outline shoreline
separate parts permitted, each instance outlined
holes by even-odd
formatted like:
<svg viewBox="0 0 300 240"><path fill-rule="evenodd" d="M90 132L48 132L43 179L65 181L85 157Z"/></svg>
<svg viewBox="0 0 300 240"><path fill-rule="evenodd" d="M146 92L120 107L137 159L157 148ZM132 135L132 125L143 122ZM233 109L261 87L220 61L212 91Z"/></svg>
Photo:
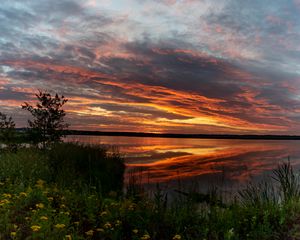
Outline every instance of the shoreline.
<svg viewBox="0 0 300 240"><path fill-rule="evenodd" d="M245 135L223 134L184 134L162 133L155 133L133 132L108 132L96 131L74 130L67 130L63 133L66 135L75 135L98 136L113 136L136 137L140 137L163 138L178 138L211 139L230 139L251 140L300 140L300 136L294 135Z"/></svg>

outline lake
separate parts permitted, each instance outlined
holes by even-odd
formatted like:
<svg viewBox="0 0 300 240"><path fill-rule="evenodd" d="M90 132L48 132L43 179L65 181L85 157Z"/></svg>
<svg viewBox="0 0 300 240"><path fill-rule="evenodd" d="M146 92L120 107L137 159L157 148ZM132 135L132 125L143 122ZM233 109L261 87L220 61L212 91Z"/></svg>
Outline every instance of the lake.
<svg viewBox="0 0 300 240"><path fill-rule="evenodd" d="M300 166L300 141L288 140L242 140L204 139L160 138L108 136L67 136L67 141L77 141L85 143L102 144L116 146L125 159L126 167L125 182L128 182L129 176L135 176L138 182L148 187L152 188L158 183L165 188L195 188L206 189L212 186L218 186L229 191L244 186L247 182L252 181L257 182L265 179L272 174L272 170L276 168L280 162L287 161L290 157L291 164L298 170Z"/></svg>

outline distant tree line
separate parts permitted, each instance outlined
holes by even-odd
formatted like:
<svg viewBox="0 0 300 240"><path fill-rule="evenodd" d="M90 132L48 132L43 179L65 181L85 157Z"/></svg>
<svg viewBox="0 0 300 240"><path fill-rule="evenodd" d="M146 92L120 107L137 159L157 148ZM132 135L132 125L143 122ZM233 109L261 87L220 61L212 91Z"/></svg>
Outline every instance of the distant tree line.
<svg viewBox="0 0 300 240"><path fill-rule="evenodd" d="M58 94L52 95L47 91L40 90L35 95L37 99L37 103L34 106L26 102L22 105L21 104L22 109L26 110L32 114L32 120L28 120L28 126L25 133L22 135L22 139L28 141L33 144L41 145L41 147L45 149L49 144L63 140L62 139L64 130L68 128L69 124L65 123L64 118L66 114L62 108L68 100L63 95L59 96ZM15 143L17 142L18 134L15 128L15 123L12 118L12 117L0 112L0 143L3 143L10 147L14 147Z"/></svg>

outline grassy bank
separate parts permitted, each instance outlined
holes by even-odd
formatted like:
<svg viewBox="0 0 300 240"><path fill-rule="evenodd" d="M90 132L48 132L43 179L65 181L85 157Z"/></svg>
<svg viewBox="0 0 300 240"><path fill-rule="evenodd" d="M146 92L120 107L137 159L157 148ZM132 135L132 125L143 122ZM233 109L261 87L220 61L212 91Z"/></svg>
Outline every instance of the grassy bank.
<svg viewBox="0 0 300 240"><path fill-rule="evenodd" d="M274 172L272 184L263 183L259 185L250 185L242 191L230 202L224 203L216 191L212 191L206 194L194 193L178 193L178 198L171 202L167 200L167 195L158 189L152 199L133 190L136 186L130 186L131 191L126 196L122 192L124 164L118 153L114 153L103 147L66 143L55 145L51 150L43 151L33 148L19 150L15 152L1 152L0 157L0 239L134 239L197 239L300 239L300 188L298 176L293 170L289 163L283 164Z"/></svg>

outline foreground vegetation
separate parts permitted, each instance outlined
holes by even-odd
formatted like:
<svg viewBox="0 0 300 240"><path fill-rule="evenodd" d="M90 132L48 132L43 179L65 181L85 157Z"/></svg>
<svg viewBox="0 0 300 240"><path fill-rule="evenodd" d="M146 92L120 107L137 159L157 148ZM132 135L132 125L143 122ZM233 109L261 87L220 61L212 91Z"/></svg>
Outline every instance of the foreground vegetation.
<svg viewBox="0 0 300 240"><path fill-rule="evenodd" d="M300 239L300 190L299 179L288 162L278 167L273 176L273 184L250 185L242 191L230 202L224 203L216 191L212 191L207 194L193 193L179 193L178 197L168 202L166 194L157 189L152 198L147 197L133 184L127 188L127 195L122 191L123 181L124 164L119 154L101 146L91 146L69 143L60 143L47 150L40 150L36 148L20 149L16 152L2 151L0 155L0 239L142 239L200 239Z"/></svg>

